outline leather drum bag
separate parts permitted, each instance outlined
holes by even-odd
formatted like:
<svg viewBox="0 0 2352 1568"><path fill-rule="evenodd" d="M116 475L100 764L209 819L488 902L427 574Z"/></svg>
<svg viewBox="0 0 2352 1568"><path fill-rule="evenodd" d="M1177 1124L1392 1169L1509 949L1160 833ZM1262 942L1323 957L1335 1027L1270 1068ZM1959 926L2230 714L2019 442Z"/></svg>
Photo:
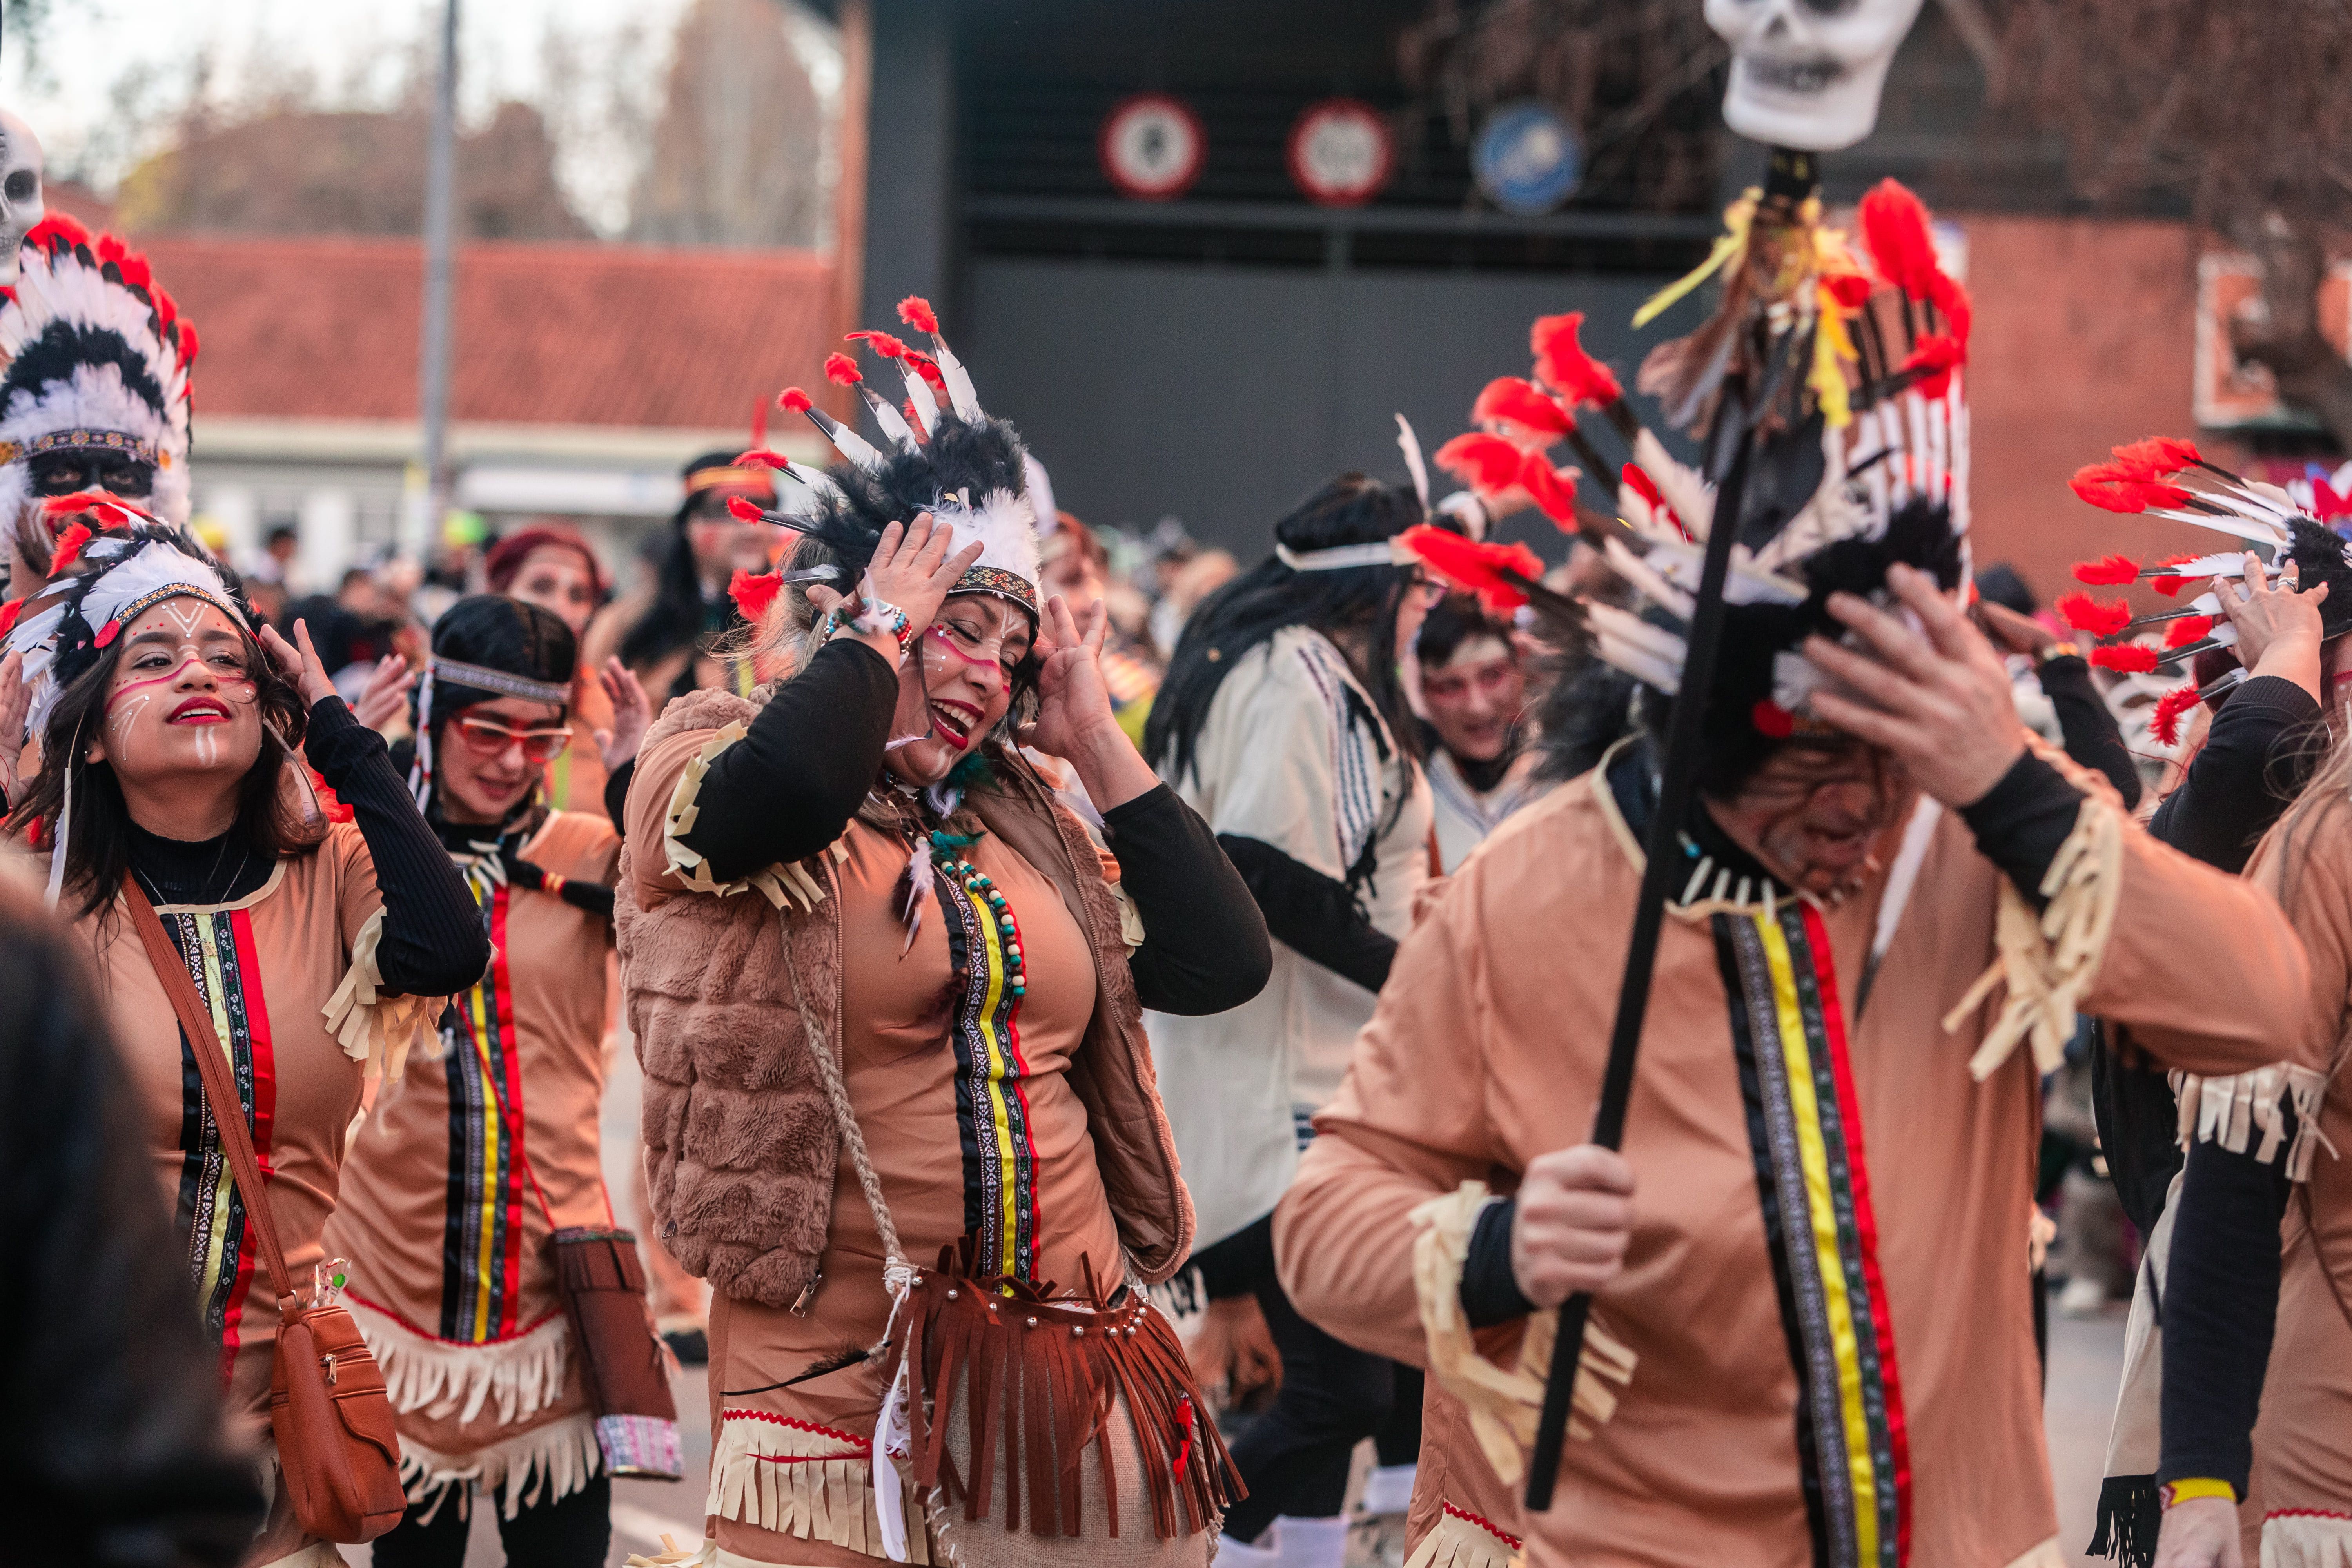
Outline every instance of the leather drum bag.
<svg viewBox="0 0 2352 1568"><path fill-rule="evenodd" d="M293 1515L308 1534L336 1543L363 1543L398 1524L407 1505L400 1479L400 1447L382 1372L349 1312L338 1305L305 1305L290 1279L237 1089L219 1036L182 959L142 890L126 881L124 900L154 972L168 994L199 1070L205 1095L274 1287L279 1318L271 1378L270 1419L281 1473Z"/></svg>
<svg viewBox="0 0 2352 1568"><path fill-rule="evenodd" d="M600 1227L563 1227L553 1230L552 1250L588 1403L597 1416L597 1434L608 1473L617 1476L678 1480L684 1474L668 1366L656 1334L635 1237L629 1231Z"/></svg>

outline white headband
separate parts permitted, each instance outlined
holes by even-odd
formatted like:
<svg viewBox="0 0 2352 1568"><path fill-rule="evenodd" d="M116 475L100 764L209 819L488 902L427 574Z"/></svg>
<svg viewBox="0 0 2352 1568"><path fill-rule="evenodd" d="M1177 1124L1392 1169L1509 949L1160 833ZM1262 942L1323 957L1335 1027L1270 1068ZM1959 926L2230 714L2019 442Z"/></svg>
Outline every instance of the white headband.
<svg viewBox="0 0 2352 1568"><path fill-rule="evenodd" d="M1279 542L1275 545L1276 557L1293 571L1302 572L1336 570L1409 563L1411 557L1401 553L1392 540L1297 552Z"/></svg>

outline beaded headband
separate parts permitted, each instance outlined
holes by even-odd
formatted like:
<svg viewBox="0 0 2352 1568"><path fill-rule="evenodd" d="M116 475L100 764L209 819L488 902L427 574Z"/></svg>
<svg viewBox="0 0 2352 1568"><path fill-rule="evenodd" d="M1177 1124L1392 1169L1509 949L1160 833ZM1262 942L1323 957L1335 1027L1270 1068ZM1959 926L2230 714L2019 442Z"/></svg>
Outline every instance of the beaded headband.
<svg viewBox="0 0 2352 1568"><path fill-rule="evenodd" d="M428 671L445 682L488 690L520 700L562 705L569 702L572 691L568 686L539 681L511 673L432 655L427 661Z"/></svg>
<svg viewBox="0 0 2352 1568"><path fill-rule="evenodd" d="M1412 557L1399 554L1391 541L1376 542L1300 552L1277 542L1275 548L1276 557L1293 571L1328 571L1408 563Z"/></svg>
<svg viewBox="0 0 2352 1568"><path fill-rule="evenodd" d="M697 469L688 474L684 480L685 492L690 496L724 486L745 486L773 491L773 478L766 468L754 466L725 466Z"/></svg>

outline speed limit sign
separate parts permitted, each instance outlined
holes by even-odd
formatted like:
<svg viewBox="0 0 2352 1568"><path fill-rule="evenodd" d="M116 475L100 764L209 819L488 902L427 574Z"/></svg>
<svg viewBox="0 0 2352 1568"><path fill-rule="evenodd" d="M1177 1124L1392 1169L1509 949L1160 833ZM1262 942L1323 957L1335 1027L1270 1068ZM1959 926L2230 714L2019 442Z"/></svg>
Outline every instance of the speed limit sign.
<svg viewBox="0 0 2352 1568"><path fill-rule="evenodd" d="M1098 138L1098 156L1107 177L1127 196L1143 200L1168 200L1182 195L1197 180L1205 161L1206 139L1198 118L1183 101L1163 94L1149 93L1129 97L1115 106L1104 121Z"/></svg>

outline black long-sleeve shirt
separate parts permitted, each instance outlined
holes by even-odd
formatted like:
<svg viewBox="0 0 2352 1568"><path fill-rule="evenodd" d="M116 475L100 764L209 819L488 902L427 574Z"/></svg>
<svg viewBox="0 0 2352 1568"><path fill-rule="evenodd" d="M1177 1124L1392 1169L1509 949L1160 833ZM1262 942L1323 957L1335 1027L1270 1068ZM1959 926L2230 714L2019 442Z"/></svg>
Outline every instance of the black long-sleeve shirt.
<svg viewBox="0 0 2352 1568"><path fill-rule="evenodd" d="M384 923L376 955L383 990L389 994L437 995L462 991L478 982L490 961L489 944L478 910L446 853L416 809L378 733L361 725L340 697L327 697L311 707L303 751L341 802L348 806L369 850L384 905ZM159 902L212 904L244 897L262 887L273 868L233 844L234 832L204 841L181 841L156 836L132 825L129 829L131 868L147 892Z"/></svg>
<svg viewBox="0 0 2352 1568"><path fill-rule="evenodd" d="M2037 672L2043 693L2053 702L2066 754L2079 765L2104 774L2118 792L2126 809L2136 809L2143 794L2142 781L2115 716L2093 681L2089 662L2078 655L2063 655L2042 662Z"/></svg>
<svg viewBox="0 0 2352 1568"><path fill-rule="evenodd" d="M1303 956L1377 994L1384 984L1397 951L1397 941L1379 930L1347 885L1323 874L1260 839L1223 834L1216 838L1262 914L1266 930Z"/></svg>
<svg viewBox="0 0 2352 1568"><path fill-rule="evenodd" d="M2273 1340L2281 1273L2279 1229L2291 1187L2283 1159L2267 1165L2244 1152L2200 1141L2188 1151L2159 1313L2163 1330L2159 1483L2196 1476L2226 1480L2244 1497L2251 1471L2251 1441ZM2151 818L2155 836L2210 864L2236 873L2307 778L2321 753L2312 731L2321 719L2317 702L2294 682L2259 676L2243 683L2224 703L2182 783ZM2152 1068L2110 1063L2113 1095L2102 1121L2120 1121L2158 1092L2169 1110L2169 1089ZM2168 1146L2174 1169L2181 1157Z"/></svg>
<svg viewBox="0 0 2352 1568"><path fill-rule="evenodd" d="M701 782L698 821L682 841L707 858L711 875L723 882L816 853L840 837L880 773L898 691L897 672L869 647L847 640L825 644L801 674L782 686L749 725L744 740L719 753ZM1236 1007L1261 991L1272 969L1266 928L1243 880L1201 818L1163 784L1104 814L1105 835L1120 865L1120 883L1145 927L1146 939L1129 957L1141 1005L1171 1014L1203 1015Z"/></svg>

